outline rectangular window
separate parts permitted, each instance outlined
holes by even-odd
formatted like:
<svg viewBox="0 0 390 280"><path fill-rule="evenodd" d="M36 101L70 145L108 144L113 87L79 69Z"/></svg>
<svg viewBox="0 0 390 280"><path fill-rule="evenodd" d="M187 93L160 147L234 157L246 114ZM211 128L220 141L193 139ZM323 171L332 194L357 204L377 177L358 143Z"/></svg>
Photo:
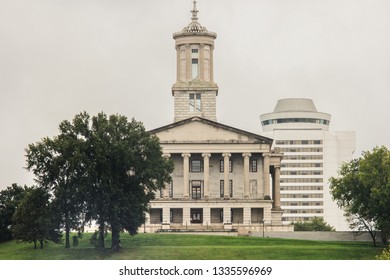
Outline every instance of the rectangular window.
<svg viewBox="0 0 390 280"><path fill-rule="evenodd" d="M229 183L229 194L232 199L233 196L233 180L230 180Z"/></svg>
<svg viewBox="0 0 390 280"><path fill-rule="evenodd" d="M203 172L203 162L202 160L198 160L194 159L195 160L191 160L191 164L190 169L192 173L198 173Z"/></svg>
<svg viewBox="0 0 390 280"><path fill-rule="evenodd" d="M190 112L201 112L201 94L196 93L198 94L191 93L190 95L189 93L189 98Z"/></svg>
<svg viewBox="0 0 390 280"><path fill-rule="evenodd" d="M194 48L190 51L192 52L191 55L192 75L192 79L198 78L199 74L199 50L196 48Z"/></svg>
<svg viewBox="0 0 390 280"><path fill-rule="evenodd" d="M194 180L192 181L191 182L191 186L192 198L195 199L201 199L202 197L202 181L198 180Z"/></svg>
<svg viewBox="0 0 390 280"><path fill-rule="evenodd" d="M257 172L257 159L251 159L250 170L252 172Z"/></svg>

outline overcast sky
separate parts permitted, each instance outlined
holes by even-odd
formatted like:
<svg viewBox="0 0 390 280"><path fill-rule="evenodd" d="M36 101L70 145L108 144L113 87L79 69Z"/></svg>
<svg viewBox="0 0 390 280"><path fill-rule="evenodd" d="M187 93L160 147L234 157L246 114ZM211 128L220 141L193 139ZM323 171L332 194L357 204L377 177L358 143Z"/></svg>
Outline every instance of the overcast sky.
<svg viewBox="0 0 390 280"><path fill-rule="evenodd" d="M14 183L31 185L34 177L25 170L25 148L46 136L55 136L58 132L58 124L64 119L70 120L79 112L86 111L92 116L102 111L108 114L118 113L142 121L148 130L173 122L173 99L171 89L176 77L176 57L172 33L179 31L190 22L192 0L0 0L0 190ZM199 22L209 30L218 33L215 50L215 81L220 88L217 100L218 122L261 134L259 115L272 112L279 98L311 98L318 110L332 115L331 131L356 131L357 141L356 156L378 145L390 146L390 0L198 0Z"/></svg>

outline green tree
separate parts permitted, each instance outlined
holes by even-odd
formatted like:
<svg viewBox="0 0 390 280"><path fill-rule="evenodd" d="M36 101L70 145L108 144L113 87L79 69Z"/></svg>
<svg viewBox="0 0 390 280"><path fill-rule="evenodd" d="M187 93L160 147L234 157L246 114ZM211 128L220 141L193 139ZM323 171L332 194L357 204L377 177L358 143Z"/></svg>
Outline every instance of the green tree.
<svg viewBox="0 0 390 280"><path fill-rule="evenodd" d="M352 228L364 228L370 232L375 246L376 244L374 234L375 230L379 230L385 243L387 242L390 232L390 152L385 146L373 148L373 151L363 152L362 157L343 164L339 172L339 178L330 178L330 187L333 198L337 202L340 207L344 208L347 216L353 222L350 224Z"/></svg>
<svg viewBox="0 0 390 280"><path fill-rule="evenodd" d="M70 248L70 231L82 228L84 220L85 199L84 195L83 186L85 182L86 171L85 148L86 142L84 137L80 137L88 125L88 115L84 113L78 115L74 118L72 123L68 121L63 121L59 126L59 135L52 138L47 137L34 144L30 144L26 150L27 165L27 169L33 172L36 176L36 180L40 186L44 186L53 194L54 198L52 204L54 213L65 229L65 248Z"/></svg>
<svg viewBox="0 0 390 280"><path fill-rule="evenodd" d="M296 222L292 225L294 225L294 231L335 231L335 229L333 227L326 223L322 217L315 217L309 221L301 222Z"/></svg>
<svg viewBox="0 0 390 280"><path fill-rule="evenodd" d="M389 247L385 249L384 249L381 254L376 257L377 260L390 260L390 247Z"/></svg>
<svg viewBox="0 0 390 280"><path fill-rule="evenodd" d="M28 187L22 187L16 184L12 184L12 186L8 187L4 190L0 191L0 241L12 240L12 227L13 223L12 219L19 204L23 198Z"/></svg>
<svg viewBox="0 0 390 280"><path fill-rule="evenodd" d="M120 246L119 234L124 230L134 235L137 230L145 221L145 216L150 200L154 199L156 191L164 187L165 183L171 180L170 174L174 168L172 162L162 156L162 152L158 138L145 131L143 124L134 120L129 122L126 117L118 115L107 116L103 112L91 119L90 129L84 132L84 136L88 144L87 152L89 159L87 163L88 169L88 187L86 191L87 195L88 215L91 219L96 220L99 227L99 234L98 243L100 247L104 247L104 235L107 228L112 232L112 248L117 250Z"/></svg>
<svg viewBox="0 0 390 280"><path fill-rule="evenodd" d="M50 240L56 242L60 242L62 233L58 230L59 226L52 215L53 211L51 211L49 199L50 197L49 193L44 188L34 187L27 191L25 196L20 203L14 215L13 220L14 224L12 228L15 239L30 243L33 242L35 250L37 247L37 242L39 242L42 249L44 240Z"/></svg>

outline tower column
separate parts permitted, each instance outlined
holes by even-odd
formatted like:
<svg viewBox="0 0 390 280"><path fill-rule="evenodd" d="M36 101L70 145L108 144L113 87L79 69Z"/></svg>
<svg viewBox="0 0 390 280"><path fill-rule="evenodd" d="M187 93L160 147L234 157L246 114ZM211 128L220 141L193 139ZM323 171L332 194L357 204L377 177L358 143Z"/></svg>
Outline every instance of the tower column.
<svg viewBox="0 0 390 280"><path fill-rule="evenodd" d="M190 44L185 44L186 60L186 80L191 80L191 62L191 48Z"/></svg>
<svg viewBox="0 0 390 280"><path fill-rule="evenodd" d="M199 65L199 77L201 81L205 80L204 73L204 44L200 44L200 48Z"/></svg>

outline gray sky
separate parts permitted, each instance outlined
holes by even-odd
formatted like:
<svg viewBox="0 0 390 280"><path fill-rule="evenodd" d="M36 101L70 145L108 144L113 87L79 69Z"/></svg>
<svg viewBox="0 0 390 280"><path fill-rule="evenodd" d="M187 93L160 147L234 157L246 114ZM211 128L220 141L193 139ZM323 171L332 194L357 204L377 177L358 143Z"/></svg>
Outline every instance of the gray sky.
<svg viewBox="0 0 390 280"><path fill-rule="evenodd" d="M0 0L0 126L2 131L0 141L0 189L15 183L31 185L34 177L25 170L25 149L29 143L34 143L46 136L55 136L58 132L58 124L84 110L92 116L102 111L108 114L118 113L143 122L148 130L173 122L173 99L170 89L176 78L176 57L172 33L179 31L190 22L192 0ZM273 111L278 98L312 98L318 110L332 115L331 131L355 130L357 137L356 156L378 145L390 146L390 0L198 0L199 22L218 35L215 51L215 79L220 89L217 101L218 122L258 133L262 132L258 115Z"/></svg>

